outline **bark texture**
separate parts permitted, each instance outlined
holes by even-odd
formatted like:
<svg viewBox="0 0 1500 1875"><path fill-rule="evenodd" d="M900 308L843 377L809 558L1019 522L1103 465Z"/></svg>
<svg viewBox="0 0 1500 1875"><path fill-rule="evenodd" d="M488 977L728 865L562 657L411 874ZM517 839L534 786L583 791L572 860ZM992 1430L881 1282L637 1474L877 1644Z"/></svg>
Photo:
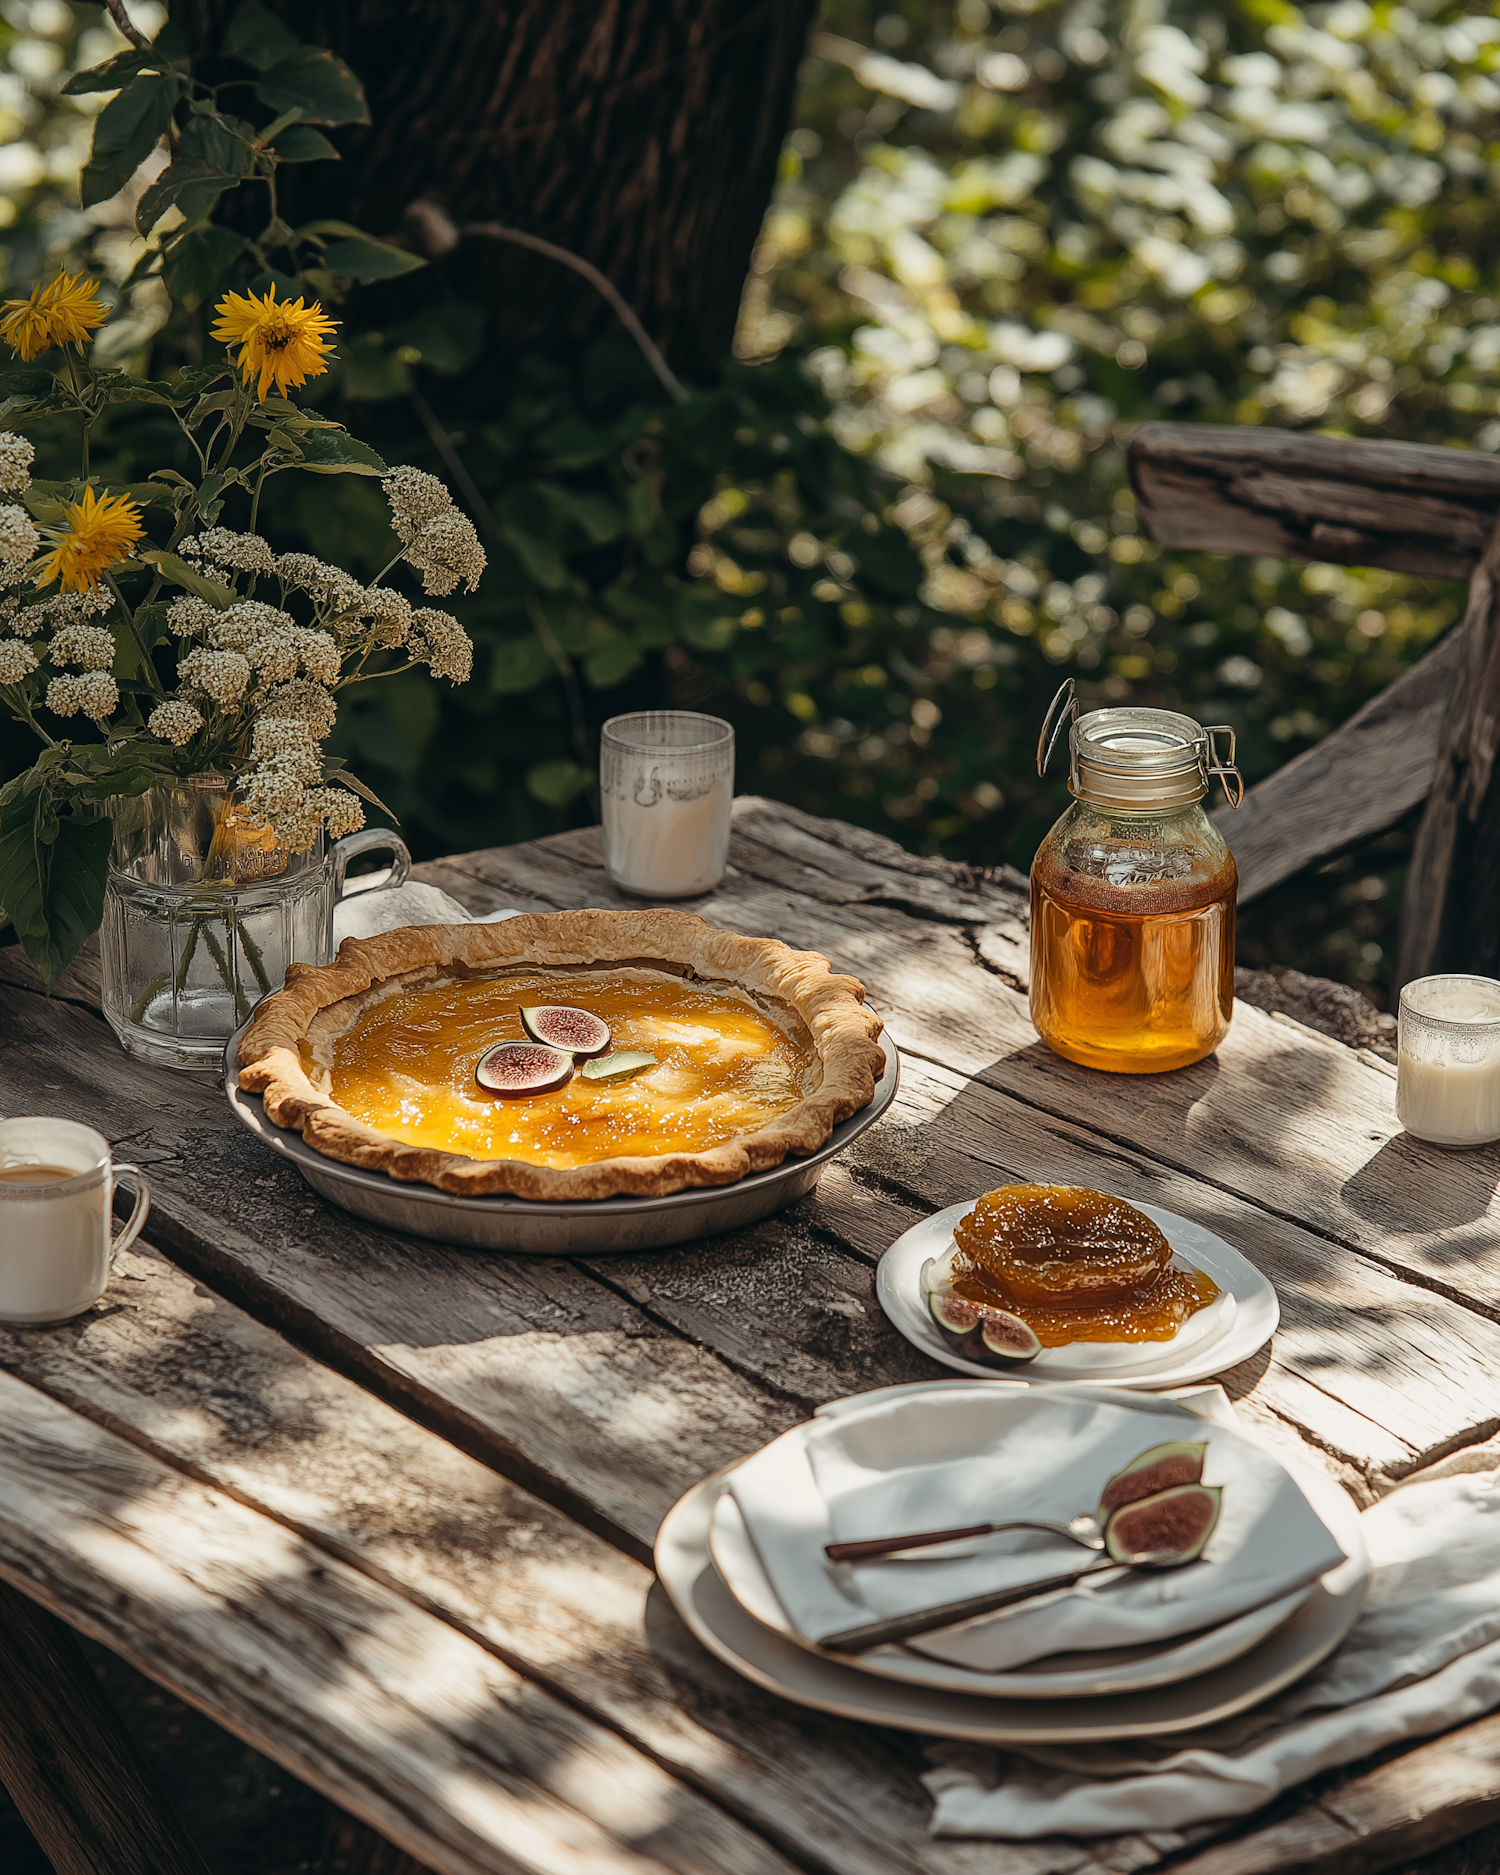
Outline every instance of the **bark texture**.
<svg viewBox="0 0 1500 1875"><path fill-rule="evenodd" d="M423 196L439 201L456 224L496 220L568 247L609 276L679 370L706 369L728 350L748 263L773 182L815 0L480 0L270 0L299 35L331 47L359 74L370 98L373 128L335 133L345 161L284 169L287 219L331 214L383 235L400 229L407 205ZM480 294L493 309L501 348L575 341L612 328L615 317L593 288L550 259L472 237L442 267L448 285ZM173 11L198 46L215 46L238 0L191 0Z"/></svg>

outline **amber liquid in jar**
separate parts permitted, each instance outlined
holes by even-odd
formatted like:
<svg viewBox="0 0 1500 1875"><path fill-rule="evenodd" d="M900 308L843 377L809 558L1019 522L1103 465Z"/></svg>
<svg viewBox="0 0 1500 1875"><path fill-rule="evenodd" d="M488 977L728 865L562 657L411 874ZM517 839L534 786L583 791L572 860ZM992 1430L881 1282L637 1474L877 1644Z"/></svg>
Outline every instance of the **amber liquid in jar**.
<svg viewBox="0 0 1500 1875"><path fill-rule="evenodd" d="M1142 842L1144 862L1067 823L1088 810L1075 806L1043 844L1032 869L1032 1015L1039 1034L1054 1051L1083 1065L1115 1072L1152 1073L1188 1066L1212 1053L1227 1033L1233 1008L1236 863L1200 810L1193 809L1188 841Z"/></svg>

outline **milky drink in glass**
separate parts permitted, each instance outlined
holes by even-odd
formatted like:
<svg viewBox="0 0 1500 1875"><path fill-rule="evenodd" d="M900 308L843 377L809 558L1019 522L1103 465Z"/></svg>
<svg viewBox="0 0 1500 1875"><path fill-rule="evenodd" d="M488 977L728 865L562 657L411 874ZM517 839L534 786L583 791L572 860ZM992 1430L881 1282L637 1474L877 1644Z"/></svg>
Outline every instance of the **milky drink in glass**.
<svg viewBox="0 0 1500 1875"><path fill-rule="evenodd" d="M729 723L691 711L651 711L613 718L604 727L601 740L601 800L606 871L613 884L634 895L662 900L699 896L716 888L726 868L734 778L734 735Z"/></svg>
<svg viewBox="0 0 1500 1875"><path fill-rule="evenodd" d="M1471 1147L1500 1139L1500 981L1475 975L1445 974L1414 980L1401 990L1398 1019L1397 1117L1407 1132L1428 1143L1451 1148Z"/></svg>
<svg viewBox="0 0 1500 1875"><path fill-rule="evenodd" d="M1236 862L1201 806L1211 773L1222 777L1235 802L1240 790L1231 732L1205 728L1174 712L1136 708L1105 709L1068 721L1072 805L1045 837L1031 870L1031 1010L1039 1034L1058 1053L1078 1063L1115 1072L1153 1073L1189 1065L1213 1052L1227 1032L1233 1007ZM1211 737L1231 733L1228 761L1220 762ZM1071 706L1067 685L1049 715L1048 729L1065 697ZM1039 747L1039 767L1051 749Z"/></svg>

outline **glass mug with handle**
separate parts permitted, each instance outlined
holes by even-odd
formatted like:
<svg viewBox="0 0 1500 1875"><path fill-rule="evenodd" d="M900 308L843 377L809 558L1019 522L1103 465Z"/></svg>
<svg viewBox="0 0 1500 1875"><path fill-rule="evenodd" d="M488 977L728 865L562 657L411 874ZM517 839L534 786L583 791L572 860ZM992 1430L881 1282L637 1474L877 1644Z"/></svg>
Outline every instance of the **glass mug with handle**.
<svg viewBox="0 0 1500 1875"><path fill-rule="evenodd" d="M104 1294L114 1256L136 1240L149 1212L149 1188L138 1167L113 1162L108 1141L92 1127L61 1119L37 1116L0 1120L0 1323L14 1326L59 1323L84 1312ZM117 1178L135 1190L135 1204L120 1237L112 1239L112 1201Z"/></svg>

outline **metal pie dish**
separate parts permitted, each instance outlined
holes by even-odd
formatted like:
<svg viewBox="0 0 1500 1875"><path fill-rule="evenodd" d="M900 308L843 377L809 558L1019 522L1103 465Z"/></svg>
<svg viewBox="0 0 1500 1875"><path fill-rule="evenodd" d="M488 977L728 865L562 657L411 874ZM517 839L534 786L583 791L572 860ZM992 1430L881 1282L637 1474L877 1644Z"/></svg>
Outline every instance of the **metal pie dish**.
<svg viewBox="0 0 1500 1875"><path fill-rule="evenodd" d="M258 1139L295 1165L309 1185L329 1202L381 1227L462 1246L541 1255L636 1251L680 1244L757 1222L789 1206L813 1188L829 1161L877 1121L892 1104L899 1082L899 1056L887 1034L879 1039L887 1060L869 1105L834 1127L823 1147L727 1185L690 1188L661 1197L619 1196L597 1200L549 1203L506 1196L462 1196L330 1159L307 1144L297 1131L278 1127L266 1117L261 1097L239 1088L238 1051L243 1027L228 1039L224 1056L225 1090L232 1112Z"/></svg>

